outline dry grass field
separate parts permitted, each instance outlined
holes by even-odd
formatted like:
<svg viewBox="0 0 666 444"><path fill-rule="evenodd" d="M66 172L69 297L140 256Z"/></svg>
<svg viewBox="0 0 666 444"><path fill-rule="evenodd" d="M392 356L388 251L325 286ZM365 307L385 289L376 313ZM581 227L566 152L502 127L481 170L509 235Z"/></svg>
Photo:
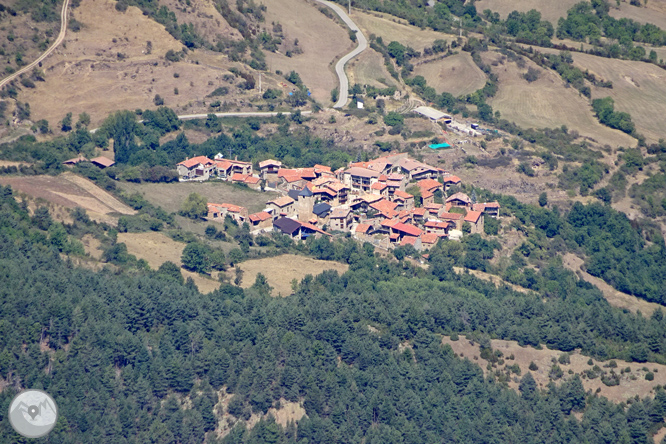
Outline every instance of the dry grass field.
<svg viewBox="0 0 666 444"><path fill-rule="evenodd" d="M551 128L565 125L570 129L578 131L581 135L592 139L603 145L620 146L636 146L636 140L621 132L601 125L594 116L587 98L581 96L575 88L566 88L562 79L555 73L541 69L526 59L526 66L523 70L514 63L506 61L492 68L499 78L498 94L489 101L493 108L501 112L502 117L524 128ZM529 84L522 76L530 65L540 71L540 79ZM490 63L498 59L499 54L490 52L483 55L484 61Z"/></svg>
<svg viewBox="0 0 666 444"><path fill-rule="evenodd" d="M349 39L348 31L332 19L327 17L317 9L320 5L302 0L262 0L267 9L265 13L267 25L274 22L282 25L285 38L290 44L297 38L303 54L288 57L284 55L266 51L267 60L271 71L280 70L285 73L295 69L316 100L326 105L331 103L331 90L339 85L337 77L334 72L334 62L357 45Z"/></svg>
<svg viewBox="0 0 666 444"><path fill-rule="evenodd" d="M621 2L618 9L614 4L609 11L609 15L617 19L624 18L628 18L640 23L651 23L663 29L666 29L666 1L662 0L651 0L645 3L643 7L632 6L629 2Z"/></svg>
<svg viewBox="0 0 666 444"><path fill-rule="evenodd" d="M450 42L458 36L425 29L422 30L418 28L404 23L404 20L380 13L367 13L356 10L352 10L351 18L364 32L367 38L372 34L382 38L385 44L387 44L392 41L398 41L403 44L411 47L418 51L422 51L426 47L430 47L435 40L442 39Z"/></svg>
<svg viewBox="0 0 666 444"><path fill-rule="evenodd" d="M430 63L426 63L416 66L414 70L414 75L422 75L426 80L429 86L434 87L438 94L447 92L452 94L457 97L469 94L483 87L486 81L486 76L473 61L470 53L461 53Z"/></svg>
<svg viewBox="0 0 666 444"><path fill-rule="evenodd" d="M165 262L170 261L180 266L182 265L181 258L182 252L186 244L174 241L162 233L156 232L149 232L145 233L119 233L117 242L126 244L129 253L140 259L146 260L152 269L157 269ZM180 268L185 279L191 276L201 293L208 293L213 291L219 287L220 282Z"/></svg>
<svg viewBox="0 0 666 444"><path fill-rule="evenodd" d="M665 135L663 119L666 114L666 71L652 64L630 61L611 59L576 53L574 57L574 63L582 69L587 69L591 72L613 83L613 89L601 88L593 88L592 92L593 98L611 96L615 101L615 110L629 113L638 130L642 134L651 142L656 142Z"/></svg>
<svg viewBox="0 0 666 444"><path fill-rule="evenodd" d="M197 193L207 198L209 202L218 203L229 203L246 207L250 213L260 211L264 208L266 202L278 197L277 193L256 191L235 186L227 182L217 181L210 181L199 183L192 182L186 183L176 183L164 184L148 183L136 184L123 182L118 184L122 189L130 193L138 193L142 195L150 202L161 207L169 212L176 212L180 210L182 204L191 193Z"/></svg>
<svg viewBox="0 0 666 444"><path fill-rule="evenodd" d="M136 212L88 180L70 173L65 173L58 176L21 176L17 177L7 176L0 177L0 184L11 185L13 189L36 199L40 199L58 206L68 208L82 207L86 210L90 217L98 221L116 225L118 214L132 214Z"/></svg>
<svg viewBox="0 0 666 444"><path fill-rule="evenodd" d="M94 127L111 112L122 109L155 108L153 100L157 93L164 99L164 103L178 112L204 112L208 109L203 102L206 95L220 86L229 86L234 95L232 100L259 93L257 91L243 95L222 79L232 65L225 56L210 57L205 49L190 52L185 60L175 63L165 61L164 56L168 50L180 51L183 45L168 34L164 27L146 16L137 7L130 7L124 12L117 12L114 0L82 0L80 6L73 10L72 16L84 25L78 33L69 32L62 46L43 62L46 82L38 82L35 89L24 88L18 98L31 104L32 120L47 119L53 128L60 127L57 123L70 111L76 116L83 111L89 113ZM213 27L219 19L211 15L208 24ZM220 33L224 34L229 28L220 21ZM202 0L194 5L206 5L206 1ZM199 105L193 110L190 106L193 102ZM203 63L194 63L201 58Z"/></svg>
<svg viewBox="0 0 666 444"><path fill-rule="evenodd" d="M623 402L635 396L644 397L650 395L657 385L664 385L666 381L666 365L651 363L636 363L616 360L617 368L611 369L619 375L622 369L630 368L631 372L625 373L621 376L619 385L610 387L602 383L599 377L592 379L581 377L585 390L594 392L600 388L599 394L614 402ZM530 372L540 388L545 388L551 380L549 373L553 363L552 359L557 359L564 353L546 348L539 350L532 347L520 347L516 341L491 340L492 348L503 352L505 364L497 367L502 370L506 370L506 365L511 366L517 364L521 370L521 376L514 375L515 379L508 383L510 387L517 391L519 379L529 371L530 362L534 362L538 366L538 370ZM479 365L486 374L488 361L480 357L480 348L478 343L471 344L464 336L460 336L458 341L453 341L448 337L444 337L442 342L451 346L455 353ZM577 350L570 354L570 364L558 364L564 372L564 378L569 378L569 369L575 374L580 374L596 365L609 373L611 368L603 367L609 363L593 359L593 365L588 364L589 357L581 355ZM654 373L654 381L645 380L645 367ZM512 355L516 358L512 360L506 359Z"/></svg>
<svg viewBox="0 0 666 444"><path fill-rule="evenodd" d="M261 273L266 277L269 285L273 287L273 295L289 296L292 293L291 282L294 278L299 282L308 274L315 276L326 270L335 270L341 274L347 271L348 265L336 262L319 260L297 255L288 254L279 256L246 261L239 264L244 273L241 287L247 288L254 284L257 275ZM227 272L233 275L233 269Z"/></svg>
<svg viewBox="0 0 666 444"><path fill-rule="evenodd" d="M397 82L392 78L386 69L382 55L371 49L368 49L348 63L348 67L347 71L350 79L350 84L370 85L380 88L388 86L380 81L381 78L390 85L397 86Z"/></svg>
<svg viewBox="0 0 666 444"><path fill-rule="evenodd" d="M560 17L566 17L568 10L580 0L561 0L557 1L547 0L480 0L475 3L477 11L481 12L487 9L499 13L502 19L506 19L509 13L515 10L522 12L526 12L532 9L535 9L541 12L543 20L549 20L555 27Z"/></svg>

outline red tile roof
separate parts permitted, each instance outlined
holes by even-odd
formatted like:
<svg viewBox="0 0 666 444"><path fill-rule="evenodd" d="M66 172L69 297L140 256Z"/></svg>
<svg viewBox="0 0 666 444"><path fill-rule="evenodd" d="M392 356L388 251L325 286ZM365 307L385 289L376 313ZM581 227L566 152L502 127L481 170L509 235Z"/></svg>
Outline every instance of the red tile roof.
<svg viewBox="0 0 666 444"><path fill-rule="evenodd" d="M419 216L424 216L427 211L427 209L422 207L418 208L414 208L412 211L413 214Z"/></svg>
<svg viewBox="0 0 666 444"><path fill-rule="evenodd" d="M414 246L418 237L412 236L404 236L400 244L402 246L410 245Z"/></svg>
<svg viewBox="0 0 666 444"><path fill-rule="evenodd" d="M383 174L379 176L378 180L381 181L385 181L387 180L387 176L384 174Z"/></svg>
<svg viewBox="0 0 666 444"><path fill-rule="evenodd" d="M330 236L332 235L307 222L301 222L301 225L312 230L328 236Z"/></svg>
<svg viewBox="0 0 666 444"><path fill-rule="evenodd" d="M412 236L419 236L424 232L418 228L417 227L410 224L398 223L393 226L392 229Z"/></svg>
<svg viewBox="0 0 666 444"><path fill-rule="evenodd" d="M464 219L464 220L468 222L477 223L481 217L482 213L478 211L468 211Z"/></svg>
<svg viewBox="0 0 666 444"><path fill-rule="evenodd" d="M432 179L424 179L419 181L418 180L417 184L422 190L424 189L430 191L440 188L443 186L441 183L436 180Z"/></svg>
<svg viewBox="0 0 666 444"><path fill-rule="evenodd" d="M301 180L303 180L301 176L299 175L285 175L283 176L279 176L282 178L288 183L292 183Z"/></svg>
<svg viewBox="0 0 666 444"><path fill-rule="evenodd" d="M323 165L317 164L315 165L314 166L314 171L317 173L325 172L332 173L331 167Z"/></svg>
<svg viewBox="0 0 666 444"><path fill-rule="evenodd" d="M454 194L448 198L446 200L447 203L452 202L458 200L466 204L470 204L471 202L471 198L470 200L469 196L464 193L460 192Z"/></svg>
<svg viewBox="0 0 666 444"><path fill-rule="evenodd" d="M89 161L99 166L100 165L103 167L109 167L115 164L116 163L112 160L108 158L102 156L94 158Z"/></svg>
<svg viewBox="0 0 666 444"><path fill-rule="evenodd" d="M485 203L485 207L488 208L495 208L499 209L500 208L500 204L497 202L488 202L490 203Z"/></svg>
<svg viewBox="0 0 666 444"><path fill-rule="evenodd" d="M393 234L389 234L391 235L389 236L391 240L395 240L399 238L399 234L397 233L391 233Z"/></svg>
<svg viewBox="0 0 666 444"><path fill-rule="evenodd" d="M382 191L388 187L385 183L379 182L377 182L371 185L371 189L376 190Z"/></svg>
<svg viewBox="0 0 666 444"><path fill-rule="evenodd" d="M179 163L177 164L184 166L189 169L200 164L204 164L204 165L213 163L214 162L205 156L197 156Z"/></svg>
<svg viewBox="0 0 666 444"><path fill-rule="evenodd" d="M472 210L475 211L483 212L485 209L486 205L483 203L472 204Z"/></svg>
<svg viewBox="0 0 666 444"><path fill-rule="evenodd" d="M225 203L218 204L214 203L207 203L209 210L216 208L223 208L227 209L228 212L235 213L241 213L242 211L246 209L243 207L231 204Z"/></svg>
<svg viewBox="0 0 666 444"><path fill-rule="evenodd" d="M430 191L426 190L422 190L421 195L422 198L425 199L429 198L435 195Z"/></svg>
<svg viewBox="0 0 666 444"><path fill-rule="evenodd" d="M367 233L371 226L370 224L365 224L362 223L358 224L355 231L359 233Z"/></svg>
<svg viewBox="0 0 666 444"><path fill-rule="evenodd" d="M282 165L282 162L276 160L270 159L263 161L258 164L260 168L263 168L269 166L278 166L278 167Z"/></svg>
<svg viewBox="0 0 666 444"><path fill-rule="evenodd" d="M422 243L427 244L436 244L439 239L441 237L434 233L426 233L421 236Z"/></svg>
<svg viewBox="0 0 666 444"><path fill-rule="evenodd" d="M453 176L448 176L443 178L444 183L452 183L456 184L461 183L461 179L459 177L455 176L451 175Z"/></svg>
<svg viewBox="0 0 666 444"><path fill-rule="evenodd" d="M258 213L250 214L248 217L251 222L263 221L271 218L271 215L268 213L263 211Z"/></svg>
<svg viewBox="0 0 666 444"><path fill-rule="evenodd" d="M394 193L394 196L402 199L405 200L409 199L414 197L414 196L406 192L400 190L396 190Z"/></svg>
<svg viewBox="0 0 666 444"><path fill-rule="evenodd" d="M446 229L448 228L448 222L432 221L428 221L423 225L427 228Z"/></svg>
<svg viewBox="0 0 666 444"><path fill-rule="evenodd" d="M386 227L392 227L401 222L398 221L400 220L389 219L385 219L385 220L381 222L381 226Z"/></svg>
<svg viewBox="0 0 666 444"><path fill-rule="evenodd" d="M283 207L293 203L294 201L291 197L287 196L283 196L268 202L266 203L270 204L272 203L279 207Z"/></svg>
<svg viewBox="0 0 666 444"><path fill-rule="evenodd" d="M370 207L382 213L388 213L393 212L398 205L397 203L388 201L388 200L383 199L378 201L371 204L370 203Z"/></svg>
<svg viewBox="0 0 666 444"><path fill-rule="evenodd" d="M448 220L463 220L464 216L462 214L456 213L443 213L439 216L441 219Z"/></svg>

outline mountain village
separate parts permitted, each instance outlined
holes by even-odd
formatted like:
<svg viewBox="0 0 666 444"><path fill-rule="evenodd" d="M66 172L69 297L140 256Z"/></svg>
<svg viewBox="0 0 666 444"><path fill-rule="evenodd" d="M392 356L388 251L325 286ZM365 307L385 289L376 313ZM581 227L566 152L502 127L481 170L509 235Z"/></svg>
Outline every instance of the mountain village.
<svg viewBox="0 0 666 444"><path fill-rule="evenodd" d="M498 218L500 206L498 202L478 203L475 198L459 191L461 179L447 171L410 158L406 152L381 157L365 162L354 162L335 171L323 164L308 168L288 168L279 161L270 159L258 163L259 171L254 171L252 163L228 159L219 154L212 159L202 156L187 159L176 166L180 182L193 181L222 180L242 184L256 190L277 191L282 195L267 202L264 211L250 214L246 208L233 204L208 202L207 220L221 222L228 216L240 224L248 223L254 235L276 230L297 240L331 235L336 232L350 233L355 238L385 249L410 245L418 251L426 251L441 239L460 240L465 233L482 233L485 217ZM414 186L418 187L420 197L407 193Z"/></svg>

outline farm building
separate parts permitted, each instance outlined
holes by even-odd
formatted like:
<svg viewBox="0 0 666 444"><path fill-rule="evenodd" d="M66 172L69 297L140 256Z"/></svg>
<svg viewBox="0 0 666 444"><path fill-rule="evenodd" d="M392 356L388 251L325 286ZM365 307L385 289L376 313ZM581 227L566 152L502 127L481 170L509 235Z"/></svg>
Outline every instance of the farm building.
<svg viewBox="0 0 666 444"><path fill-rule="evenodd" d="M436 122L451 123L452 119L451 116L431 107L425 106L421 106L414 108L414 112L418 114L426 117L430 119L431 121Z"/></svg>

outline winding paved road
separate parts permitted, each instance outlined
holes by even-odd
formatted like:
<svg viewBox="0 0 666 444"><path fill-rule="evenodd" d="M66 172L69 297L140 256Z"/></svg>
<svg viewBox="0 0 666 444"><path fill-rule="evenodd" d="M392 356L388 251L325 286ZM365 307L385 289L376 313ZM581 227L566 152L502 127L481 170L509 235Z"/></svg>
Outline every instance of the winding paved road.
<svg viewBox="0 0 666 444"><path fill-rule="evenodd" d="M347 62L362 52L367 49L368 43L366 38L360 30L344 11L341 7L329 1L323 0L314 0L332 9L349 27L356 34L358 45L355 49L341 58L337 63L335 67L336 73L339 78L340 85L339 88L339 97L337 102L332 108L341 108L346 105L348 99L349 81L344 71L344 67Z"/></svg>
<svg viewBox="0 0 666 444"><path fill-rule="evenodd" d="M0 81L0 89L1 89L10 82L22 74L31 70L35 67L39 65L39 63L49 56L65 38L67 27L67 10L70 0L65 0L61 12L61 26L59 34L54 43L38 58L30 64L11 75Z"/></svg>

